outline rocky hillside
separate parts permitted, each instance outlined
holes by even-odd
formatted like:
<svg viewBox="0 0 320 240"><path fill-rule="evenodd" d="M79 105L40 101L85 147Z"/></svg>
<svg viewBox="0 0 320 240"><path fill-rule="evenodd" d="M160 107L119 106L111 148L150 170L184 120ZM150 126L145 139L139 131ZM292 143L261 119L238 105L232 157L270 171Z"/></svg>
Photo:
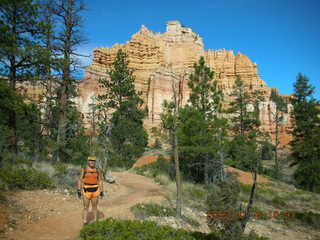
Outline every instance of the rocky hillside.
<svg viewBox="0 0 320 240"><path fill-rule="evenodd" d="M145 126L148 130L159 125L163 100L172 98L172 81L177 81L182 89L183 105L187 102L190 91L187 85L188 77L194 63L199 60L200 56L204 56L207 64L215 71L215 76L224 91L226 103L230 100L230 96L237 74L253 90L261 90L266 97L266 101L260 104L260 116L262 123L262 129L269 132L273 131L273 113L275 110L275 104L269 100L271 90L259 76L257 65L253 62L245 55L241 53L234 54L232 50L205 50L202 38L191 29L183 26L177 21L171 21L167 23L167 28L165 33L155 33L143 26L141 27L140 31L133 35L127 43L123 44L116 44L110 48L94 48L92 65L86 69L84 79L79 85L80 96L77 100L81 111L85 114L89 111L88 105L91 103L93 96L97 96L101 91L98 84L98 79L106 76L106 70L109 69L116 56L117 51L121 48L128 55L129 63L129 67L135 70L136 81L135 84L137 90L142 92L144 101L149 110L149 115L145 122ZM286 145L290 138L285 129L290 125L289 114L284 115L284 125L282 128L281 143Z"/></svg>

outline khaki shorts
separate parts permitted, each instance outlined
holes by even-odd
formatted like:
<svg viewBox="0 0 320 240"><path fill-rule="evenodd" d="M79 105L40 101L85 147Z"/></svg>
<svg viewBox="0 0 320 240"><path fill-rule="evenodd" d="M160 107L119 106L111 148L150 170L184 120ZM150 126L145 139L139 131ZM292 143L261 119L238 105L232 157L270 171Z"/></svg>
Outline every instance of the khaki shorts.
<svg viewBox="0 0 320 240"><path fill-rule="evenodd" d="M97 198L99 196L100 192L98 186L99 185L84 185L83 188L83 195L88 199Z"/></svg>

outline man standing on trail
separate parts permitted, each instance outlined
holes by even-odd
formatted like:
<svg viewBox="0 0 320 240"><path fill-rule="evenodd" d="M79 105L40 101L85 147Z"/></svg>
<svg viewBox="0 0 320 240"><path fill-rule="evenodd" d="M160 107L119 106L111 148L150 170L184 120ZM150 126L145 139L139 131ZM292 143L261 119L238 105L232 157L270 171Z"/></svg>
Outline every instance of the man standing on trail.
<svg viewBox="0 0 320 240"><path fill-rule="evenodd" d="M94 221L98 221L98 208L97 210L98 203L98 199L99 195L102 199L104 197L103 186L102 175L100 171L96 167L96 157L88 157L87 166L83 169L82 167L78 183L78 189L77 193L79 198L83 195L83 204L84 206L82 218L83 220L83 224L87 224L87 218L90 202L91 202L92 211L94 216Z"/></svg>

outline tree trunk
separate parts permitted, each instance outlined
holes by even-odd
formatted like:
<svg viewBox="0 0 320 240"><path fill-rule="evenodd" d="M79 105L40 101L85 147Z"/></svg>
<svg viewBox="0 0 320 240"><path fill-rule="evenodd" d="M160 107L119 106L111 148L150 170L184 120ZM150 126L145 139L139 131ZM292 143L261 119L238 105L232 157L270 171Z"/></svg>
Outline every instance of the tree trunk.
<svg viewBox="0 0 320 240"><path fill-rule="evenodd" d="M12 153L17 154L18 152L18 140L17 131L16 118L16 114L15 110L11 109L11 111L9 115L9 124L8 124L11 131L10 148Z"/></svg>
<svg viewBox="0 0 320 240"><path fill-rule="evenodd" d="M220 181L224 181L225 177L224 164L224 155L222 151L220 149L219 151L219 166L220 164L219 168L221 169L219 169L220 177L219 175Z"/></svg>
<svg viewBox="0 0 320 240"><path fill-rule="evenodd" d="M16 110L14 109L10 109L9 118L9 122L8 124L11 131L10 148L10 149L13 154L17 154L18 152L18 145L17 126L17 121ZM10 66L11 64L10 73L10 89L14 91L16 91L17 72L16 65L16 60L14 56L13 55L10 59Z"/></svg>
<svg viewBox="0 0 320 240"><path fill-rule="evenodd" d="M208 157L209 158L207 154L205 155L204 168L204 181L206 186L210 185L209 184L209 161Z"/></svg>
<svg viewBox="0 0 320 240"><path fill-rule="evenodd" d="M275 163L276 173L276 177L279 177L279 171L278 154L279 137L279 116L278 107L276 110L276 124L275 141Z"/></svg>
<svg viewBox="0 0 320 240"><path fill-rule="evenodd" d="M61 94L59 101L59 112L58 127L57 142L58 148L56 161L59 162L61 161L61 148L62 150L65 143L66 137L66 122L67 118L66 117L66 113L67 109L66 108L67 102L67 98L65 90L65 84L63 83Z"/></svg>
<svg viewBox="0 0 320 240"><path fill-rule="evenodd" d="M249 201L249 202L246 208L245 212L244 217L241 221L241 229L243 233L245 230L246 225L250 218L251 213L251 209L253 205L253 201L255 192L257 176L257 168L255 168L253 175L254 179L253 184L251 190Z"/></svg>
<svg viewBox="0 0 320 240"><path fill-rule="evenodd" d="M182 214L181 215L182 203L182 187L180 173L179 161L178 148L178 140L177 136L176 131L173 132L174 140L174 144L173 144L175 168L176 182L177 193L176 204L176 217L181 218Z"/></svg>
<svg viewBox="0 0 320 240"><path fill-rule="evenodd" d="M59 102L59 111L58 134L57 143L59 147L57 158L57 161L61 161L61 149L64 149L65 146L66 136L67 110L68 110L68 101L70 97L70 91L72 84L71 74L70 67L71 66L72 40L73 28L74 24L73 22L74 18L72 10L73 10L73 0L67 0L67 8L64 10L66 14L65 19L65 37L63 40L63 57L62 80L62 85L60 97Z"/></svg>

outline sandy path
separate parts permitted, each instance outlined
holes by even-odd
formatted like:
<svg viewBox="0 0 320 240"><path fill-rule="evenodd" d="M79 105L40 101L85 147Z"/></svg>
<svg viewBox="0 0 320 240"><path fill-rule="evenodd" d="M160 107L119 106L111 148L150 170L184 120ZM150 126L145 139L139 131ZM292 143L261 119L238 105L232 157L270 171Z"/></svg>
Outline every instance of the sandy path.
<svg viewBox="0 0 320 240"><path fill-rule="evenodd" d="M27 213L23 220L18 221L17 227L7 233L6 239L13 240L74 240L78 238L81 227L81 220L82 202L73 196L66 197L64 194L45 190L43 191L25 191L15 194L12 198L26 209ZM163 194L164 190L157 184L150 179L142 176L125 172L120 173L113 173L117 180L117 184L106 184L107 197L101 200L99 204L99 212L100 218L105 218L110 216L125 219L134 218L129 208L139 202L144 202L148 201L159 202L164 199Z"/></svg>

